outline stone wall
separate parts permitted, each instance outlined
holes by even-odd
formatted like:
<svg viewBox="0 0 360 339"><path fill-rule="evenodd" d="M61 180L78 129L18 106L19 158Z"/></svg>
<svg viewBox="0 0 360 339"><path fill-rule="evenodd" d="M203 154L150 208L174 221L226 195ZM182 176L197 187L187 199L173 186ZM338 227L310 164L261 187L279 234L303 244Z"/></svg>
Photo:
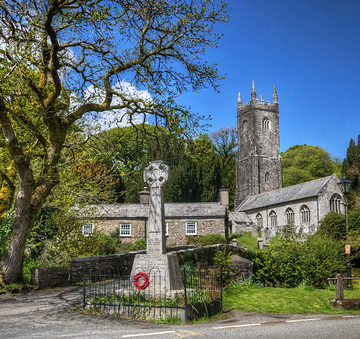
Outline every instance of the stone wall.
<svg viewBox="0 0 360 339"><path fill-rule="evenodd" d="M326 214L330 212L330 201L331 197L335 194L338 194L341 198L343 202L344 200L343 195L338 185L339 180L337 176L333 176L331 179L322 190L319 195L318 201L319 209L319 220L320 220L325 217ZM344 206L342 203L340 206L342 213L345 213Z"/></svg>
<svg viewBox="0 0 360 339"><path fill-rule="evenodd" d="M70 284L69 276L69 270L64 267L54 268L36 267L31 269L31 283L38 288L46 288L50 287L65 286Z"/></svg>
<svg viewBox="0 0 360 339"><path fill-rule="evenodd" d="M220 234L225 236L225 218L193 218L189 217L188 219L183 218L165 219L165 221L168 225L168 235L166 238L167 246L180 245L186 245L186 222L196 222L197 226L197 235ZM90 219L85 222L90 222L94 224L94 229L108 235L115 232L119 232L120 223L131 223L131 236L124 237L120 237L122 242L129 242L133 243L137 240L142 239L146 239L146 232L147 222L146 220L132 219L118 219L96 220L90 220Z"/></svg>
<svg viewBox="0 0 360 339"><path fill-rule="evenodd" d="M88 257L80 257L71 259L71 284L82 281L84 275L95 275L108 274L112 272L117 273L122 272L130 274L135 255L145 253L145 251L138 251L132 252L119 254L98 256Z"/></svg>
<svg viewBox="0 0 360 339"><path fill-rule="evenodd" d="M316 232L318 225L318 210L317 197L312 197L300 200L272 206L265 208L258 209L247 211L247 214L254 224L256 229L256 217L259 212L263 219L263 225L262 232L269 232L269 237L267 234L265 237L268 241L270 237L276 236L276 234L282 232L283 227L287 225L286 215L286 211L289 207L293 210L294 214L294 229L297 234L300 231L307 234L312 234ZM301 225L301 215L300 211L302 206L306 205L310 211L310 224L306 225ZM269 215L271 211L275 212L277 216L277 227L272 229L271 225L271 219Z"/></svg>
<svg viewBox="0 0 360 339"><path fill-rule="evenodd" d="M145 251L138 251L136 252L132 252L120 254L91 257L87 257L73 258L71 261L71 283L74 283L82 281L84 275L98 275L110 272L117 272L126 271L130 274L135 255L145 253ZM198 247L192 246L179 246L167 248L167 252L173 253L177 255L180 265L188 262L195 264L198 262L208 263L210 267L212 264L213 266L212 259L217 249L223 249L225 245L219 244L221 245L211 245ZM228 244L228 248L232 254L243 256L247 252L242 249ZM250 266L248 261L244 261L241 269L245 272L246 277L252 273L252 262Z"/></svg>
<svg viewBox="0 0 360 339"><path fill-rule="evenodd" d="M166 237L167 242L167 246L178 245L182 245L186 244L186 240L187 236L186 233L186 222L196 222L197 228L197 235L201 235L218 234L225 236L225 222L224 218L218 219L203 219L189 218L189 220L179 219L166 219L165 221L168 225L168 234Z"/></svg>
<svg viewBox="0 0 360 339"><path fill-rule="evenodd" d="M115 233L119 234L120 223L127 223L131 224L131 236L121 236L120 238L122 242L134 242L140 239L145 239L146 235L146 224L147 224L146 220L142 219L104 219L100 220L88 220L94 224L94 229L108 235Z"/></svg>

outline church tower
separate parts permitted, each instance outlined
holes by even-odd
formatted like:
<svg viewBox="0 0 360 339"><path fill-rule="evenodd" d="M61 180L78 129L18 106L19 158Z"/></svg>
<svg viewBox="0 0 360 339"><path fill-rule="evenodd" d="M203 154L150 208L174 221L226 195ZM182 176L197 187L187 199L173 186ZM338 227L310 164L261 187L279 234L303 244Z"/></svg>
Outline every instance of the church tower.
<svg viewBox="0 0 360 339"><path fill-rule="evenodd" d="M272 105L269 101L265 103L261 94L260 101L257 99L254 82L253 80L250 103L242 104L240 92L238 94L237 118L238 134L238 155L236 167L236 194L235 209L248 195L254 195L278 189L282 187L282 168L279 145L279 107L276 86L274 85Z"/></svg>

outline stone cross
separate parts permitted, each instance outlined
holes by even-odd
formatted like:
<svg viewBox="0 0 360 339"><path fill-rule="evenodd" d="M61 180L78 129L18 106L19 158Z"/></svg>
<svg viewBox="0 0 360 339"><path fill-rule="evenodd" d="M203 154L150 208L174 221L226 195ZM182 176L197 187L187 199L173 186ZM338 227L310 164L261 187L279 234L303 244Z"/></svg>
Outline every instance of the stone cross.
<svg viewBox="0 0 360 339"><path fill-rule="evenodd" d="M169 167L160 160L153 161L144 169L144 181L150 186L149 209L149 215L147 237L147 254L166 254L165 224L164 202L162 186L168 178L169 171Z"/></svg>

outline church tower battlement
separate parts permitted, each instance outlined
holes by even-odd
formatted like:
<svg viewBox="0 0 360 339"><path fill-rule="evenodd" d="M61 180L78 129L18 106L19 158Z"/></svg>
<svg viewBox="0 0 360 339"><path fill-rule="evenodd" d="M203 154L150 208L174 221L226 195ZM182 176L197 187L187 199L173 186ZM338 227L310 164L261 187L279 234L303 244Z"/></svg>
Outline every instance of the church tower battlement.
<svg viewBox="0 0 360 339"><path fill-rule="evenodd" d="M282 167L280 154L279 133L279 107L276 86L274 85L272 105L269 101L264 102L262 94L259 101L257 98L254 81L252 82L251 101L243 105L239 91L238 96L237 116L238 136L238 155L236 167L236 195L235 208L248 196L270 191L281 188L282 186Z"/></svg>

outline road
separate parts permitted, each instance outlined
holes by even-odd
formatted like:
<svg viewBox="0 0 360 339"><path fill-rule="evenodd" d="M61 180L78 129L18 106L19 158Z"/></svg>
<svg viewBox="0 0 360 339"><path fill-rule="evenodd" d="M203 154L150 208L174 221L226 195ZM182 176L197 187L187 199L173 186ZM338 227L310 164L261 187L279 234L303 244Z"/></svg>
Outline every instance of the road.
<svg viewBox="0 0 360 339"><path fill-rule="evenodd" d="M233 311L229 312L227 318L206 323L189 325L160 324L95 314L84 314L80 311L71 308L80 304L80 287L69 287L53 290L40 290L21 295L0 295L0 338L187 338L219 338L223 337L230 338L334 338L341 337L360 339L360 315L300 315L278 314L263 314Z"/></svg>

